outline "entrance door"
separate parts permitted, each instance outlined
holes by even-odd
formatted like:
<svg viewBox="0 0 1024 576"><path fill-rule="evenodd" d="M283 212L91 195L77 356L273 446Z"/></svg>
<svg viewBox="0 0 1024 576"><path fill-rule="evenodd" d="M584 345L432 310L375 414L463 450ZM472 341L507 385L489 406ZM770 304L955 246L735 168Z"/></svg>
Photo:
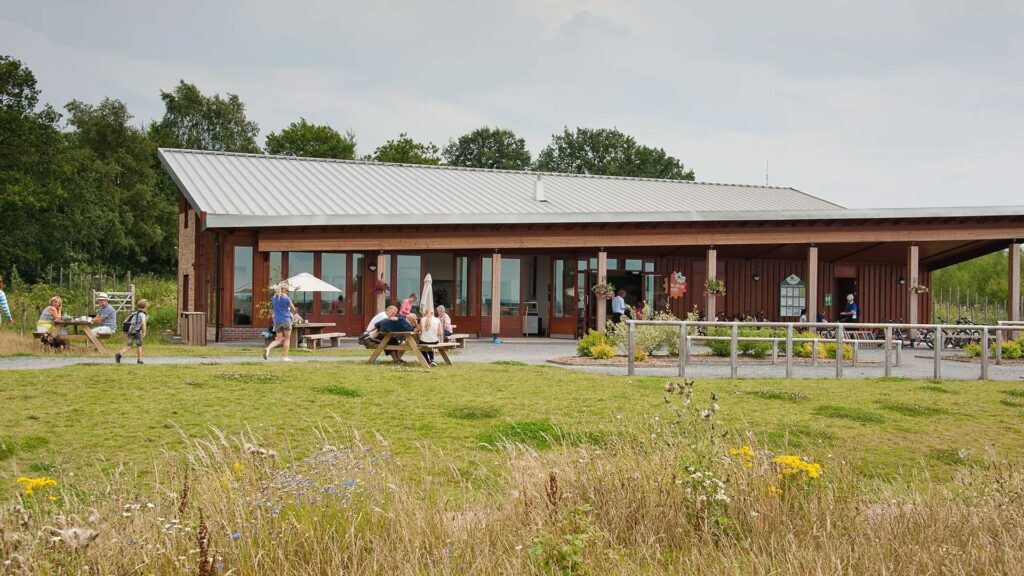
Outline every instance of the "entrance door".
<svg viewBox="0 0 1024 576"><path fill-rule="evenodd" d="M859 305L858 283L856 278L835 278L836 290L833 297L833 308L831 317L827 320L835 322L840 319L839 313L844 310L847 303L847 295L853 294ZM857 321L864 321L860 316Z"/></svg>
<svg viewBox="0 0 1024 576"><path fill-rule="evenodd" d="M551 336L564 336L575 337L577 333L580 309L577 304L578 293L577 286L577 270L575 258L552 258L551 264L552 268L551 279L552 288L551 293L549 329Z"/></svg>

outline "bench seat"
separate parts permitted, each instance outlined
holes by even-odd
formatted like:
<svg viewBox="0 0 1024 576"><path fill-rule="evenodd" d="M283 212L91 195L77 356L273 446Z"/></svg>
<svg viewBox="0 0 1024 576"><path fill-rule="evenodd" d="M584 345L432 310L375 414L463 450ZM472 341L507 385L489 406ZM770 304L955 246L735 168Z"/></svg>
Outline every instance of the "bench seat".
<svg viewBox="0 0 1024 576"><path fill-rule="evenodd" d="M326 341L330 341L331 347L340 347L340 339L346 336L346 334L341 332L330 332L332 333L311 334L302 336L302 340L310 350L315 350L319 347L323 347Z"/></svg>
<svg viewBox="0 0 1024 576"><path fill-rule="evenodd" d="M469 334L460 333L456 333L449 336L447 338L448 341L458 344L458 348L465 348L466 344L466 339L469 338Z"/></svg>

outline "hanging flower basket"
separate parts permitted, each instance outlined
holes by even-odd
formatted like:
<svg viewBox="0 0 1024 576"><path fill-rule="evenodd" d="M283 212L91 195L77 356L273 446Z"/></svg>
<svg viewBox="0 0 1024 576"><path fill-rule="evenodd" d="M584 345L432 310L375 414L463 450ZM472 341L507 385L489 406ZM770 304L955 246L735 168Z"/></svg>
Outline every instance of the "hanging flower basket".
<svg viewBox="0 0 1024 576"><path fill-rule="evenodd" d="M916 294L924 294L930 291L929 287L923 285L913 284L909 289L911 293Z"/></svg>
<svg viewBox="0 0 1024 576"><path fill-rule="evenodd" d="M726 289L724 280L720 280L713 278L706 280L704 295L707 296L713 295L718 296L724 296L726 293Z"/></svg>
<svg viewBox="0 0 1024 576"><path fill-rule="evenodd" d="M390 286L382 277L374 281L373 290L374 294L378 295L383 294L390 292Z"/></svg>
<svg viewBox="0 0 1024 576"><path fill-rule="evenodd" d="M604 282L593 285L592 290L596 297L607 300L613 298L615 294L615 288L611 283Z"/></svg>

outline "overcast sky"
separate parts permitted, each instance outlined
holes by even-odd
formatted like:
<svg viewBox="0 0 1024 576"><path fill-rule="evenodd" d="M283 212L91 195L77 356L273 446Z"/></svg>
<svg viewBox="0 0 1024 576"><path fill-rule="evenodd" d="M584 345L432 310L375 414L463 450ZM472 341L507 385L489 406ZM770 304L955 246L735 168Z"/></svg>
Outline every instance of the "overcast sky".
<svg viewBox="0 0 1024 576"><path fill-rule="evenodd" d="M701 181L764 184L766 158L771 185L790 186L850 207L1024 204L1024 0L799 2L519 0L309 2L181 0L175 2L0 0L0 52L23 60L35 73L45 101L60 107L73 97L92 103L107 95L125 101L140 123L162 115L159 93L185 78L206 93L237 92L264 135L300 118L356 132L361 155L401 132L439 144L483 124L512 128L536 155L563 126L616 127L683 160Z"/></svg>

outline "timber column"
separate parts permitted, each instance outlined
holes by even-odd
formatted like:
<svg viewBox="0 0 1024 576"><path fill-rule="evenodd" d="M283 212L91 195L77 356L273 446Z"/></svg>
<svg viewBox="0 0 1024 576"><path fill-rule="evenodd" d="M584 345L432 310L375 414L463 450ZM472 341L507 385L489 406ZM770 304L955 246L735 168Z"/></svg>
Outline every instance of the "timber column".
<svg viewBox="0 0 1024 576"><path fill-rule="evenodd" d="M1021 321L1021 315L1021 243L1018 241L1014 241L1009 244L1008 255L1008 319L1011 321ZM1016 336L1016 332L1010 334Z"/></svg>
<svg viewBox="0 0 1024 576"><path fill-rule="evenodd" d="M807 317L809 322L817 322L818 298L818 247L812 244L808 247L807 258L806 283L807 292L806 296L807 308Z"/></svg>
<svg viewBox="0 0 1024 576"><path fill-rule="evenodd" d="M497 341L500 332L501 310L501 306L500 302L501 296L500 284L501 274L501 253L495 252L492 257L491 286L491 330L493 339Z"/></svg>
<svg viewBox="0 0 1024 576"><path fill-rule="evenodd" d="M382 253L379 253L376 258L376 266L374 282L375 283L384 275L387 268L387 262L388 256ZM383 311L385 309L386 297L386 293L382 292L376 295L376 309L373 314ZM384 278L384 282L390 282L390 278Z"/></svg>
<svg viewBox="0 0 1024 576"><path fill-rule="evenodd" d="M911 244L908 248L908 252L907 269L911 284L909 299L909 315L908 322L911 324L917 324L919 320L919 316L918 312L920 295L914 291L914 287L919 285L919 247L915 244ZM909 331L911 342L915 341L916 330L912 329Z"/></svg>
<svg viewBox="0 0 1024 576"><path fill-rule="evenodd" d="M607 305L607 301L594 295L596 308L596 316L597 330L600 332L606 332ZM602 248L598 254L597 283L607 283L607 252Z"/></svg>
<svg viewBox="0 0 1024 576"><path fill-rule="evenodd" d="M706 276L707 280L717 279L717 251L714 247L710 247L706 253ZM716 319L716 309L717 295L710 293L706 297L706 320L713 321Z"/></svg>

